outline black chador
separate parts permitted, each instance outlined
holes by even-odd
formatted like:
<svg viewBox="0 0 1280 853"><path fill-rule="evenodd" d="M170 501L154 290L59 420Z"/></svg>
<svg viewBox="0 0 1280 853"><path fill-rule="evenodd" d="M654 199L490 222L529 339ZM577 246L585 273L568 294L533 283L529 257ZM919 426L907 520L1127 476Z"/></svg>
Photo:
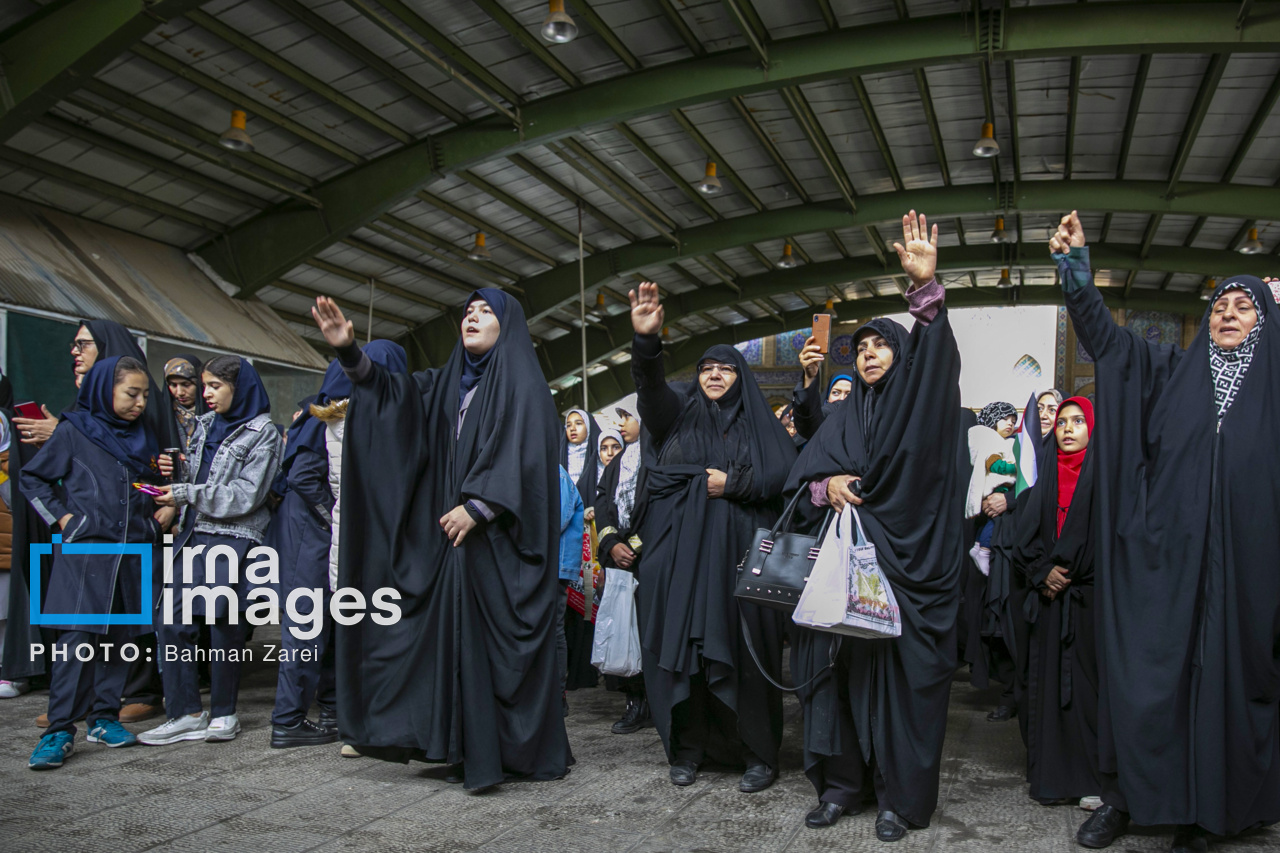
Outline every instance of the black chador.
<svg viewBox="0 0 1280 853"><path fill-rule="evenodd" d="M465 787L478 790L514 777L542 780L563 777L572 760L563 719L556 659L556 627L565 601L558 582L559 524L558 439L561 428L519 304L501 291L483 288L470 301L485 300L501 325L495 345L481 357L472 355L458 342L445 366L408 375L389 372L348 347L339 354L355 380L345 428L338 586L358 588L369 599L380 587L398 590L401 619L387 626L367 617L355 625L336 625L340 732L362 754L395 761L419 760L463 765ZM443 514L472 500L495 515L472 530L456 548L438 523Z"/></svg>
<svg viewBox="0 0 1280 853"><path fill-rule="evenodd" d="M858 512L899 605L903 626L901 638L883 640L852 638L798 629L793 643L792 674L799 685L813 678L830 660L834 641L841 643L835 666L799 695L805 712L805 770L823 800L849 808L859 805L873 779L881 812L891 811L917 826L927 826L937 805L940 765L951 680L955 668L959 570L964 549L957 468L959 429L959 354L944 306L930 323L918 322L912 332L888 319L874 320L857 331L855 338L874 333L883 337L895 354L890 368L871 386L859 376L848 399L829 417L803 451L788 481L787 492L841 473L860 477L864 502Z"/></svg>
<svg viewBox="0 0 1280 853"><path fill-rule="evenodd" d="M737 379L718 401L711 401L698 383L666 383L659 337L639 334L634 338L632 368L644 430L654 444L653 465L646 456L647 509L640 532L644 552L639 571L639 608L645 681L651 712L671 763L712 761L729 766L766 764L775 770L782 731L781 693L769 686L744 649L738 604L734 595L737 568L759 527L769 527L777 517L783 484L796 454L793 441L769 408L745 360L733 346L711 347L698 364L710 361L736 367ZM747 604L742 611L762 661L779 661L787 614ZM727 472L723 498L708 498L708 468Z"/></svg>

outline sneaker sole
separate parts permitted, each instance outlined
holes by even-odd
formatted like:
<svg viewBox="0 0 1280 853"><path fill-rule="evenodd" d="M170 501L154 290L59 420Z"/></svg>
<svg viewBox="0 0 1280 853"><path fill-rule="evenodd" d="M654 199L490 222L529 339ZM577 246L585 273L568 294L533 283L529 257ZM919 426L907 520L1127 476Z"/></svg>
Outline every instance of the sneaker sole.
<svg viewBox="0 0 1280 853"><path fill-rule="evenodd" d="M196 730L175 735L162 739L149 739L139 735L138 742L144 745L160 746L192 740L206 740L206 730Z"/></svg>
<svg viewBox="0 0 1280 853"><path fill-rule="evenodd" d="M216 734L206 734L203 739L207 742L226 742L234 740L240 732L240 728L239 727L229 732L220 732Z"/></svg>
<svg viewBox="0 0 1280 853"><path fill-rule="evenodd" d="M99 743L109 748L120 748L133 746L138 744L139 742L136 738L131 740L115 742L110 742L96 737L92 735L87 735L86 740L91 743Z"/></svg>
<svg viewBox="0 0 1280 853"><path fill-rule="evenodd" d="M338 737L335 735L332 737L320 739L296 740L283 740L271 739L270 748L275 749L283 749L299 747L306 747L332 744L338 742Z"/></svg>
<svg viewBox="0 0 1280 853"><path fill-rule="evenodd" d="M35 764L29 762L28 767L33 770L38 771L57 769L61 767L67 757L74 753L74 747L63 755L63 759L55 763L50 762Z"/></svg>

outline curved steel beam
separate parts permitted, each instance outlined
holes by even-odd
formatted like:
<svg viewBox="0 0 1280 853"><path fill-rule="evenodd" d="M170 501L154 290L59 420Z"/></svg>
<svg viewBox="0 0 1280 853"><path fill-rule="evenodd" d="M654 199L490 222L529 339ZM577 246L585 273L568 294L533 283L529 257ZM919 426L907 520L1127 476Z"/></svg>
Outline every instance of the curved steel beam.
<svg viewBox="0 0 1280 853"><path fill-rule="evenodd" d="M737 280L740 292L720 284L666 297L664 301L666 322L675 323L681 318L780 294L885 277L888 273L870 257L823 262L789 270L778 270ZM1144 258L1139 244L1094 244L1090 256L1097 269L1134 269L1194 273L1207 276L1241 273L1265 276L1277 272L1275 258L1267 255L1249 256L1230 251L1194 249L1178 246L1151 246ZM1137 289L1126 293L1124 288L1101 288L1113 307L1169 311L1199 315L1205 306L1196 294ZM1015 293L988 288L950 288L946 293L950 305L1059 304L1057 287L1025 286ZM992 270L1011 265L998 246L989 244L941 248L938 272L959 274L974 270ZM631 344L630 314L610 316L587 330L588 361L594 363L622 351ZM581 371L581 344L576 334L543 343L544 373L552 383ZM896 295L856 299L836 303L837 314L844 320L906 310L903 297ZM724 335L732 335L734 343L794 328L771 318L726 327L691 340L721 342ZM1013 265L1018 268L1050 268L1054 265L1043 245L1032 256ZM795 318L799 328L808 325L813 308L782 315Z"/></svg>
<svg viewBox="0 0 1280 853"><path fill-rule="evenodd" d="M1254 22L1242 31L1236 28L1234 9L1225 3L1128 3L1088 4L1072 8L1070 26L1063 26L1062 11L1054 6L1006 10L997 44L985 45L967 15L945 15L852 28L769 43L769 69L762 69L749 49L733 50L634 72L521 105L519 128L502 117L489 117L452 128L356 167L314 189L324 206L321 212L287 202L250 220L198 250L204 259L246 296L437 179L497 157L537 147L587 128L754 92L856 74L933 65L1042 56L1130 53L1221 53L1280 50L1280 16Z"/></svg>
<svg viewBox="0 0 1280 853"><path fill-rule="evenodd" d="M686 257L698 257L742 245L806 234L899 221L902 214L912 208L938 218L1011 210L1023 212L1059 212L1072 209L1153 214L1182 214L1265 219L1280 208L1280 188L1213 184L1180 184L1180 195L1169 199L1164 181L1027 181L997 188L990 184L964 185L860 196L857 214L839 202L817 203L758 213L678 231L679 249L666 240L644 240L585 258L585 287L591 288L608 280ZM578 297L578 265L570 264L521 280L528 317L538 318ZM456 333L447 319L436 319L411 332L431 358L446 359ZM862 262L877 270L862 277L894 275L894 260L888 269L869 257L831 262L846 265ZM974 266L991 267L1022 263L1014 257L998 262L984 262ZM1136 256L1125 269L1153 268L1149 258L1144 266ZM791 272L798 281L817 265L807 265ZM1173 265L1168 271L1198 271ZM794 290L816 285L801 284L787 289ZM957 250L949 248L943 256L954 256ZM1207 275L1222 270L1220 266L1211 268ZM1035 256L1041 256L1042 247L1035 247ZM1002 207L1001 198L1011 206Z"/></svg>

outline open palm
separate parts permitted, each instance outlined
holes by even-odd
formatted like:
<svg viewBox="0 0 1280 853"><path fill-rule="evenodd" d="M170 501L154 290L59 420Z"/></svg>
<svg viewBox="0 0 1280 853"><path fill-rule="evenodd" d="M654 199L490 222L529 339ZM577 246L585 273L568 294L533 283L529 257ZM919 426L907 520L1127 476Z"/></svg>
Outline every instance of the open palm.
<svg viewBox="0 0 1280 853"><path fill-rule="evenodd" d="M633 329L637 335L655 335L660 333L664 319L664 310L661 304L657 285L651 282L642 282L637 290L629 291Z"/></svg>
<svg viewBox="0 0 1280 853"><path fill-rule="evenodd" d="M902 268L916 287L922 286L934 279L937 265L937 225L933 226L931 232L924 214L917 215L913 209L909 214L903 217L903 239L901 243L895 242L892 246L898 254Z"/></svg>

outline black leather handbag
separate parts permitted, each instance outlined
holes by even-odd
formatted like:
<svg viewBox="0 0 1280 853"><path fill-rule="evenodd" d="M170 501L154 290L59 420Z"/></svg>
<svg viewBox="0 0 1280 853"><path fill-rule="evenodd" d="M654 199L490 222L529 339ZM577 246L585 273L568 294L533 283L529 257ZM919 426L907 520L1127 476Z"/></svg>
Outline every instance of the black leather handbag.
<svg viewBox="0 0 1280 853"><path fill-rule="evenodd" d="M806 483L800 488L771 529L758 529L753 543L740 564L735 593L736 597L759 605L792 612L797 604L819 552L821 541L834 515L829 511L816 535L804 535L787 531L801 500L809 497L809 489Z"/></svg>

